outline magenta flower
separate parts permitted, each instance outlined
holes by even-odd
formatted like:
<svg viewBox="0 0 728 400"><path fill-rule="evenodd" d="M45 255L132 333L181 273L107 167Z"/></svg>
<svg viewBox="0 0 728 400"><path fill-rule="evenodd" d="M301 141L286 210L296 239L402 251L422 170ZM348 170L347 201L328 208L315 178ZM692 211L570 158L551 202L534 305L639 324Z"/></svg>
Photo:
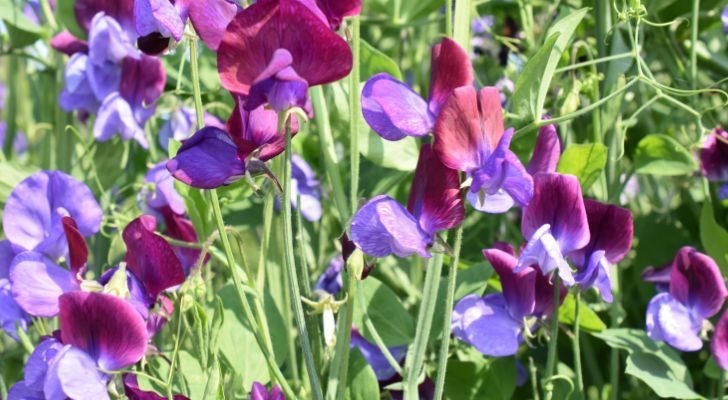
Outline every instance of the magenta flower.
<svg viewBox="0 0 728 400"><path fill-rule="evenodd" d="M724 312L715 327L711 341L711 352L717 364L724 370L728 370L728 313Z"/></svg>
<svg viewBox="0 0 728 400"><path fill-rule="evenodd" d="M394 254L399 257L406 257L415 254L428 259L431 255L428 250L434 244L437 231L450 229L460 224L464 216L464 208L461 198L459 186L459 178L457 172L446 167L432 150L428 143L422 146L406 209L391 197L384 195L374 197L361 207L354 216L350 228L350 237L354 244L365 253L374 257L384 257L390 254Z"/></svg>
<svg viewBox="0 0 728 400"><path fill-rule="evenodd" d="M331 29L335 31L338 30L345 17L355 16L360 14L362 5L362 0L302 0L302 2L317 13L323 16L322 19L330 25Z"/></svg>
<svg viewBox="0 0 728 400"><path fill-rule="evenodd" d="M253 383L250 394L250 400L285 400L285 397L278 385L274 385L269 392L264 385L256 381Z"/></svg>
<svg viewBox="0 0 728 400"><path fill-rule="evenodd" d="M449 95L458 87L471 85L473 81L472 67L464 50L455 42L445 37L442 42L434 46L432 52L430 94L427 102L404 83L385 73L376 74L368 80L363 89L361 99L363 116L371 128L384 139L394 141L402 139L407 136L424 136L433 131L436 119Z"/></svg>
<svg viewBox="0 0 728 400"><path fill-rule="evenodd" d="M307 88L339 80L348 74L352 66L352 53L346 41L331 30L310 7L298 0L266 0L256 2L238 14L227 27L218 50L218 69L222 85L231 92L247 98L245 108L250 111L267 102L278 112L293 106L308 109Z"/></svg>
<svg viewBox="0 0 728 400"><path fill-rule="evenodd" d="M561 145L559 137L554 124L549 124L540 128L537 139L531 159L527 168L527 172L532 176L538 173L552 173L556 172L561 153Z"/></svg>
<svg viewBox="0 0 728 400"><path fill-rule="evenodd" d="M483 254L499 276L502 284L503 292L484 296L469 295L460 300L453 311L452 326L452 333L461 340L473 346L482 353L489 356L498 357L514 355L518 350L525 333L530 334L530 330L537 326L539 319L550 317L553 311L553 294L554 288L547 277L539 273L535 267L529 266L517 270L516 266L518 261L512 253L497 249L483 250ZM562 299L567 294L563 287L561 289Z"/></svg>
<svg viewBox="0 0 728 400"><path fill-rule="evenodd" d="M534 194L530 203L523 211L521 229L524 237L528 242L520 256L516 269L516 273L532 265L537 265L543 275L547 275L555 269L567 287L575 284L575 279L566 258L569 254L585 247L590 241L589 225L579 182L575 176L550 173L535 174Z"/></svg>
<svg viewBox="0 0 728 400"><path fill-rule="evenodd" d="M472 206L480 211L495 213L505 212L515 204L524 207L530 202L533 195L533 180L514 153L509 150L513 129L504 132L502 112L498 90L489 86L476 92L472 85L456 89L445 103L435 125L434 132L435 140L433 148L446 166L453 169L466 172L472 180L467 197Z"/></svg>
<svg viewBox="0 0 728 400"><path fill-rule="evenodd" d="M167 162L167 169L177 179L191 186L204 189L215 188L235 181L247 173L254 175L269 172L264 162L280 154L285 149L285 135L278 131L278 115L273 111L262 106L247 112L239 98L227 125L227 131L214 127L208 126L195 133L191 138L185 141L174 158ZM297 132L297 124L293 123L293 130Z"/></svg>
<svg viewBox="0 0 728 400"><path fill-rule="evenodd" d="M722 199L728 198L728 133L720 128L716 128L711 133L705 142L700 152L700 161L702 172L709 181L723 183L717 195Z"/></svg>
<svg viewBox="0 0 728 400"><path fill-rule="evenodd" d="M678 252L672 264L669 287L668 292L657 294L649 303L646 315L646 327L648 335L654 340L663 341L676 348L683 351L698 351L703 345L699 335L702 329L704 320L717 314L720 310L728 293L721 273L716 263L709 257L690 247L683 247Z"/></svg>
<svg viewBox="0 0 728 400"><path fill-rule="evenodd" d="M123 375L124 392L129 400L166 400L168 397L161 396L152 391L144 391L139 387L136 375L129 373ZM172 400L190 400L186 396L180 395L174 395Z"/></svg>
<svg viewBox="0 0 728 400"><path fill-rule="evenodd" d="M98 13L102 13L116 20L128 35L134 39L134 23L133 18L134 0L76 0L74 6L76 19L80 26L87 32L91 30L92 21Z"/></svg>

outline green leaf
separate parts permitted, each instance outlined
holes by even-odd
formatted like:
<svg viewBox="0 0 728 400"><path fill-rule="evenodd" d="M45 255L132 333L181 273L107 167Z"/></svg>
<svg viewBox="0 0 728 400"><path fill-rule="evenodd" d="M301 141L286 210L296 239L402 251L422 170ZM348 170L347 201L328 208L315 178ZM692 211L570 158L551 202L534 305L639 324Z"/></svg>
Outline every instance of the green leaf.
<svg viewBox="0 0 728 400"><path fill-rule="evenodd" d="M693 173L698 167L696 162L688 150L673 138L663 134L650 134L643 138L638 145L635 154L635 165L637 173L642 174L665 176L672 176L687 175Z"/></svg>
<svg viewBox="0 0 728 400"><path fill-rule="evenodd" d="M75 5L75 0L57 0L56 17L62 24L64 26L75 36L80 39L85 39L87 36L86 32L81 28L77 21L74 7Z"/></svg>
<svg viewBox="0 0 728 400"><path fill-rule="evenodd" d="M527 63L515 84L515 89L511 98L511 102L514 113L528 118L532 121L539 121L542 115L545 99L558 63L572 38L577 27L587 12L588 8L582 8L571 13L555 22L546 33L546 39L544 44L541 48Z"/></svg>
<svg viewBox="0 0 728 400"><path fill-rule="evenodd" d="M693 385L690 373L677 352L664 343L656 342L649 338L643 330L620 328L618 329L609 329L592 335L603 340L611 347L626 350L629 354L626 363L626 373L640 379L646 384L659 396L665 398L692 399L704 398L692 390Z"/></svg>
<svg viewBox="0 0 728 400"><path fill-rule="evenodd" d="M375 278L370 277L362 282L362 288L365 300L364 308L384 343L388 346L406 345L412 342L415 332L413 319L404 307L399 299L391 289ZM353 318L354 325L360 328L363 336L370 342L374 342L373 336L364 323L364 316L360 307L355 307Z"/></svg>
<svg viewBox="0 0 728 400"><path fill-rule="evenodd" d="M467 362L455 360L449 361L445 380L445 397L449 399L468 400L507 400L513 398L516 386L516 369L514 357L503 357L501 358L494 358L488 363Z"/></svg>
<svg viewBox="0 0 728 400"><path fill-rule="evenodd" d="M349 366L347 377L348 381L345 398L348 400L366 400L379 398L379 387L377 378L375 373L358 349L352 349L350 353Z"/></svg>
<svg viewBox="0 0 728 400"><path fill-rule="evenodd" d="M419 157L419 148L415 139L409 136L399 141L389 141L382 138L371 130L362 118L359 125L359 150L362 155L370 161L380 166L401 171L414 171Z"/></svg>
<svg viewBox="0 0 728 400"><path fill-rule="evenodd" d="M588 190L594 182L598 179L606 165L607 159L607 147L600 143L585 143L583 144L573 144L569 145L559 160L558 168L558 172L577 176L584 191Z"/></svg>
<svg viewBox="0 0 728 400"><path fill-rule="evenodd" d="M708 255L712 257L720 267L722 272L723 276L728 276L728 232L716 222L713 213L712 204L706 200L703 204L700 220L700 237L702 244Z"/></svg>
<svg viewBox="0 0 728 400"><path fill-rule="evenodd" d="M584 330L590 332L600 332L608 328L595 312L588 307L586 303L582 300L580 308L580 321L579 326ZM559 321L564 324L573 325L575 317L575 309L576 303L573 295L569 294L564 300L559 309Z"/></svg>
<svg viewBox="0 0 728 400"><path fill-rule="evenodd" d="M19 48L31 45L39 39L48 35L48 31L43 27L32 22L23 14L23 6L15 5L12 0L0 0L0 17L6 25L12 47Z"/></svg>
<svg viewBox="0 0 728 400"><path fill-rule="evenodd" d="M360 63L360 71L362 79L367 79L375 74L385 72L391 75L397 79L402 81L402 74L397 64L385 54L374 47L365 41L361 40L360 54L361 58Z"/></svg>

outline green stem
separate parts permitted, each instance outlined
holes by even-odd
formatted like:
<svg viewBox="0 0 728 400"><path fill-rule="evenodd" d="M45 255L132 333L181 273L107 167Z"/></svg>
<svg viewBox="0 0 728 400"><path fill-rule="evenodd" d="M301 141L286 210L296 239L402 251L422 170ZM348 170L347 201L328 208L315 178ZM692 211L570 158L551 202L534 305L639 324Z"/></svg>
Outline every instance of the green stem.
<svg viewBox="0 0 728 400"><path fill-rule="evenodd" d="M182 331L181 333L182 321L182 300L181 296L179 303L177 306L178 313L176 334L174 338L174 346L168 374L166 381L167 396L168 400L173 400L174 395L172 388L172 381L174 377L174 373L177 363L179 353Z"/></svg>
<svg viewBox="0 0 728 400"><path fill-rule="evenodd" d="M457 24L453 25L453 32L452 37L467 53L470 49L471 43L470 44L471 31L470 33L471 25L471 20L470 15L472 7L472 0L457 0L455 3L454 16L454 20Z"/></svg>
<svg viewBox="0 0 728 400"><path fill-rule="evenodd" d="M611 275L613 292L613 304L610 309L610 314L611 318L610 325L611 328L617 328L620 323L621 295L620 289L619 272L617 266L613 266ZM617 400L619 397L618 391L619 387L620 363L620 356L619 351L612 351L610 354L610 382L612 395L611 400Z"/></svg>
<svg viewBox="0 0 728 400"><path fill-rule="evenodd" d="M692 4L691 29L691 37L690 60L690 75L691 87L694 91L697 87L697 48L698 32L699 18L700 0L693 0Z"/></svg>
<svg viewBox="0 0 728 400"><path fill-rule="evenodd" d="M631 58L634 56L633 52L627 52L609 56L601 57L586 61L569 65L561 68L556 69L555 73L558 74L588 66L597 65L608 62L627 58Z"/></svg>
<svg viewBox="0 0 728 400"><path fill-rule="evenodd" d="M446 0L445 5L445 32L448 37L453 37L453 0Z"/></svg>
<svg viewBox="0 0 728 400"><path fill-rule="evenodd" d="M536 368L535 363L532 357L529 357L529 368L532 387L532 392L534 400L540 400L539 392L538 387L538 372Z"/></svg>
<svg viewBox="0 0 728 400"><path fill-rule="evenodd" d="M445 310L443 318L443 334L439 354L438 365L436 375L436 382L434 399L437 400L441 399L444 391L444 387L447 365L451 332L451 321L454 302L454 297L458 271L463 232L463 224L457 229L453 251L454 257L448 275L448 283L445 304Z"/></svg>
<svg viewBox="0 0 728 400"><path fill-rule="evenodd" d="M599 58L606 58L608 51L608 45L606 42L607 34L611 24L611 2L608 0L595 0L596 27L597 53ZM599 72L604 73L606 72L606 66L599 66Z"/></svg>
<svg viewBox="0 0 728 400"><path fill-rule="evenodd" d="M53 31L55 31L58 29L58 25L55 16L51 7L48 0L41 0L40 3L42 12L44 17Z"/></svg>
<svg viewBox="0 0 728 400"><path fill-rule="evenodd" d="M351 210L357 209L358 203L359 172L360 166L359 140L360 90L360 21L358 16L352 19L352 42L353 64L352 70L349 77L350 82L349 91L350 129L350 152L351 174L351 190L350 194Z"/></svg>
<svg viewBox="0 0 728 400"><path fill-rule="evenodd" d="M720 378L719 378L717 398L719 400L723 400L724 396L725 388L725 379L726 375L725 371L720 370L720 374Z"/></svg>
<svg viewBox="0 0 728 400"><path fill-rule="evenodd" d="M311 336L312 352L314 357L314 361L317 368L321 366L322 343L321 338L321 333L317 321L317 317L306 312L305 317L306 326L310 328ZM299 244L299 258L301 265L301 275L300 286L302 289L302 296L308 299L312 297L309 273L309 267L305 255L305 246ZM305 235L302 217L301 207L296 207L296 219L298 243L304 243L305 240L304 233ZM296 204L301 205L300 193L297 197Z"/></svg>
<svg viewBox="0 0 728 400"><path fill-rule="evenodd" d="M352 274L346 273L347 281L347 298L346 307L341 310L339 316L340 320L337 326L337 340L333 359L331 363L326 398L329 400L334 400L343 399L347 381L349 356L350 352L351 332L356 292L357 278Z"/></svg>
<svg viewBox="0 0 728 400"><path fill-rule="evenodd" d="M299 340L303 353L306 367L314 398L320 400L324 398L315 362L313 356L302 304L293 246L293 235L291 209L291 159L292 155L291 142L292 135L290 125L284 120L286 144L284 155L284 165L283 196L281 204L281 212L283 223L285 268L287 273L290 287L291 301L296 325L299 332Z"/></svg>
<svg viewBox="0 0 728 400"><path fill-rule="evenodd" d="M389 349L383 341L376 328L371 321L366 309L366 303L360 281L357 281L358 289L357 287L357 292L359 303L359 308L364 318L365 326L370 333L375 343L386 359L391 367L400 375L402 375L402 369L399 363L391 353Z"/></svg>
<svg viewBox="0 0 728 400"><path fill-rule="evenodd" d="M545 400L552 400L554 386L552 380L557 362L557 347L559 328L559 312L560 300L561 278L556 272L553 279L554 283L553 304L553 311L551 321L551 332L549 340L547 361L546 368L544 372L544 382L543 387Z"/></svg>
<svg viewBox="0 0 728 400"><path fill-rule="evenodd" d="M423 368L426 349L429 339L439 286L443 262L443 254L439 253L430 259L427 269L423 291L423 295L418 315L415 337L414 341L407 354L404 372L404 400L418 400L418 390L419 378Z"/></svg>
<svg viewBox="0 0 728 400"><path fill-rule="evenodd" d="M575 293L575 313L573 329L573 350L576 387L577 399L584 399L584 389L580 345L580 325L581 303L581 296L578 290Z"/></svg>

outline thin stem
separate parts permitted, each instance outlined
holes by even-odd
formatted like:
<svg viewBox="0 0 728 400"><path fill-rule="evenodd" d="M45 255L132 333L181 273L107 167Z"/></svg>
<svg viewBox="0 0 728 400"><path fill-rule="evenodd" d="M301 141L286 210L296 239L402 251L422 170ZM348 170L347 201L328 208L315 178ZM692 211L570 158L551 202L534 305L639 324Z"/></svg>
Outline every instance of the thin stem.
<svg viewBox="0 0 728 400"><path fill-rule="evenodd" d="M389 349L383 341L376 328L371 321L365 306L366 303L360 281L357 281L358 289L357 287L357 292L359 303L359 307L364 319L365 326L372 336L376 345L383 354L385 358L398 375L402 375L403 371L399 363L391 353Z"/></svg>
<svg viewBox="0 0 728 400"><path fill-rule="evenodd" d="M529 368L532 387L532 392L534 400L540 400L540 397L538 387L538 372L536 368L535 363L532 357L529 357Z"/></svg>
<svg viewBox="0 0 728 400"><path fill-rule="evenodd" d="M697 87L697 48L698 32L699 18L700 0L693 0L692 4L691 29L690 67L690 75L691 87L694 91Z"/></svg>
<svg viewBox="0 0 728 400"><path fill-rule="evenodd" d="M418 388L419 378L423 367L425 354L429 337L436 304L436 299L440 281L443 262L443 254L440 253L431 258L428 264L423 291L423 295L418 315L415 338L408 352L404 372L404 400L416 400L418 397Z"/></svg>
<svg viewBox="0 0 728 400"><path fill-rule="evenodd" d="M182 319L182 313L181 309L182 303L181 297L177 308L178 310L177 327L175 338L173 351L168 374L166 381L167 396L168 400L173 400L172 382L174 375L175 368L176 368L180 345L182 332L181 333Z"/></svg>
<svg viewBox="0 0 728 400"><path fill-rule="evenodd" d="M347 281L347 298L346 307L341 310L339 315L340 321L337 327L338 331L334 357L331 363L327 392L327 400L343 399L347 381L351 336L351 329L352 325L357 283L357 278L352 274L346 273Z"/></svg>
<svg viewBox="0 0 728 400"><path fill-rule="evenodd" d="M360 21L358 16L352 19L352 42L353 64L352 70L349 78L350 82L349 89L350 135L350 153L351 175L351 189L350 194L351 210L355 210L358 205L359 172L360 166L359 139L360 89Z"/></svg>
<svg viewBox="0 0 728 400"><path fill-rule="evenodd" d="M58 29L58 25L55 16L51 7L48 0L41 0L40 3L42 12L44 17L53 31L55 31Z"/></svg>
<svg viewBox="0 0 728 400"><path fill-rule="evenodd" d="M309 328L311 333L311 340L315 364L318 368L321 364L321 356L322 352L321 339L321 333L315 316L306 312L305 317L306 324ZM299 244L299 258L301 265L301 278L300 285L303 297L307 298L311 298L310 280L309 273L309 267L305 255L305 246ZM305 237L305 231L302 218L302 206L296 207L296 219L298 243L304 243ZM296 205L302 204L300 194L297 197Z"/></svg>
<svg viewBox="0 0 728 400"><path fill-rule="evenodd" d="M291 298L291 303L294 313L294 318L299 334L299 340L303 353L306 367L314 398L323 400L323 394L315 362L312 353L308 330L306 325L303 307L301 301L301 295L295 261L293 242L293 235L291 209L291 159L292 155L291 142L292 135L290 125L284 121L286 131L285 135L286 141L284 164L283 196L281 204L281 211L283 223L285 269L288 276Z"/></svg>
<svg viewBox="0 0 728 400"><path fill-rule="evenodd" d="M612 275L611 273L613 293L614 298L612 307L610 309L610 314L611 318L610 325L611 328L617 328L620 323L621 295L619 276L619 270L616 265L612 267ZM618 390L619 386L620 364L620 356L619 351L612 351L610 354L610 382L612 395L610 399L615 400L619 398Z"/></svg>
<svg viewBox="0 0 728 400"><path fill-rule="evenodd" d="M580 345L580 325L581 303L581 296L578 290L575 293L575 315L573 329L574 336L573 339L573 351L575 375L575 383L577 395L579 399L584 399L584 389Z"/></svg>
<svg viewBox="0 0 728 400"><path fill-rule="evenodd" d="M463 226L462 223L456 232L455 242L453 250L454 257L448 275L448 283L445 304L445 310L443 318L443 334L440 348L436 378L435 394L434 399L437 400L441 399L443 394L447 365L451 332L451 322L457 276L458 271L463 232Z"/></svg>
<svg viewBox="0 0 728 400"><path fill-rule="evenodd" d="M453 0L446 0L445 5L445 34L449 37L453 37Z"/></svg>
<svg viewBox="0 0 728 400"><path fill-rule="evenodd" d="M560 68L556 69L555 73L557 74L581 68L604 63L617 60L628 58L632 58L634 56L633 52L627 52L608 56L602 57L578 63L573 64Z"/></svg>
<svg viewBox="0 0 728 400"><path fill-rule="evenodd" d="M724 396L725 388L725 381L726 375L725 371L720 370L720 376L718 386L717 399L719 400L723 400Z"/></svg>
<svg viewBox="0 0 728 400"><path fill-rule="evenodd" d="M559 328L559 312L560 300L561 278L556 272L553 279L554 283L553 304L553 311L551 321L551 332L549 340L547 361L546 368L544 372L544 383L543 387L545 400L552 400L554 386L551 378L553 377L558 356L557 353L557 347Z"/></svg>

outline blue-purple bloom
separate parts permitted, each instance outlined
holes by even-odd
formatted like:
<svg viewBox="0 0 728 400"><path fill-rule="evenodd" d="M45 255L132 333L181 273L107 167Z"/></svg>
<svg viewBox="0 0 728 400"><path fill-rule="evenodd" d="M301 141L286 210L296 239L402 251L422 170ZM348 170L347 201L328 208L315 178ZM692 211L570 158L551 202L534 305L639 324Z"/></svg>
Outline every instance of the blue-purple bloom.
<svg viewBox="0 0 728 400"><path fill-rule="evenodd" d="M334 295L338 294L343 288L343 279L341 273L344 269L345 264L342 256L337 254L330 262L327 268L324 272L318 279L314 287L314 290L319 290Z"/></svg>
<svg viewBox="0 0 728 400"><path fill-rule="evenodd" d="M705 320L717 314L720 310L728 293L723 277L717 264L709 257L690 247L683 247L678 252L671 266L669 288L667 292L657 294L649 303L646 315L646 327L648 335L654 340L663 341L676 348L683 351L696 351L702 348L703 344L700 335Z"/></svg>
<svg viewBox="0 0 728 400"><path fill-rule="evenodd" d="M383 382L394 378L397 374L378 346L366 340L356 329L352 329L351 340L350 347L358 349L364 358L374 371L378 381ZM396 361L401 364L405 357L407 350L407 346L398 346L388 347L388 349Z"/></svg>
<svg viewBox="0 0 728 400"><path fill-rule="evenodd" d="M320 185L311 166L299 155L293 154L291 164L292 187L291 196L291 203L294 208L298 207L297 200L300 195L301 206L301 215L309 221L316 221L320 219L322 214L321 197Z"/></svg>

